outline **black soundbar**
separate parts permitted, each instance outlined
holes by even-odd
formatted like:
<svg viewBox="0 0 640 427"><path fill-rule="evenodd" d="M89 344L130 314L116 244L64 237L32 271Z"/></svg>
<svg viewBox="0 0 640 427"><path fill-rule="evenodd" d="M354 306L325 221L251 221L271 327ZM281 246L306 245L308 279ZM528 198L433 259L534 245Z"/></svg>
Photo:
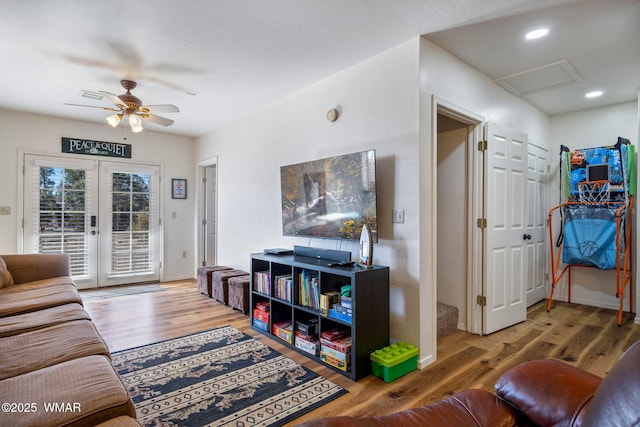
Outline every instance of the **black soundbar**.
<svg viewBox="0 0 640 427"><path fill-rule="evenodd" d="M328 249L316 248L311 247L301 246L294 245L294 255L307 257L321 259L325 259L331 261L343 262L347 262L351 261L351 251L344 251Z"/></svg>

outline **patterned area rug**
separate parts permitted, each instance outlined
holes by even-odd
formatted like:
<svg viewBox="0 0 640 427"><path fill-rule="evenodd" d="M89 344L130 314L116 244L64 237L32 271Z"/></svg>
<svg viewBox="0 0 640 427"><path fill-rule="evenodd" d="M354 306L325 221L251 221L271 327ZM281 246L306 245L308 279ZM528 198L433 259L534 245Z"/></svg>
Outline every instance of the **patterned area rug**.
<svg viewBox="0 0 640 427"><path fill-rule="evenodd" d="M345 393L344 389L318 375L272 349L259 341L229 326L208 331L119 352L113 354L114 365L128 388L136 408L139 422L144 426L279 426L312 410Z"/></svg>
<svg viewBox="0 0 640 427"><path fill-rule="evenodd" d="M145 284L143 285L139 285L117 286L98 289L79 290L81 296L83 300L88 300L109 298L117 296L131 295L152 292L164 291L166 288L159 284Z"/></svg>

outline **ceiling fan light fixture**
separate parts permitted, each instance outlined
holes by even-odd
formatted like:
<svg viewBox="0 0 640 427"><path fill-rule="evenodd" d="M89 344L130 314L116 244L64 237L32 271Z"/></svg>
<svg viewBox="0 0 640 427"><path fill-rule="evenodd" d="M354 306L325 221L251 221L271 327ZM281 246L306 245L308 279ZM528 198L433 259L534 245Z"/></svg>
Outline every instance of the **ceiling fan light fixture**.
<svg viewBox="0 0 640 427"><path fill-rule="evenodd" d="M129 124L133 133L137 133L142 132L143 129L142 122L141 118L136 114L129 114Z"/></svg>
<svg viewBox="0 0 640 427"><path fill-rule="evenodd" d="M120 122L122 119L123 114L113 114L115 115L108 116L106 119L109 125L115 128Z"/></svg>

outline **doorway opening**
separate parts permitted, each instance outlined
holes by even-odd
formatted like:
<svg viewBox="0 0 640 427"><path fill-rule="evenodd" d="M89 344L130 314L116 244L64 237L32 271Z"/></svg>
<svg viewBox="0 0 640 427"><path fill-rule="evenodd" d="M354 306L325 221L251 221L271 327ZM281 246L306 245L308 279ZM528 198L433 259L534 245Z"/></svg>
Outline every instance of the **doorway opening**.
<svg viewBox="0 0 640 427"><path fill-rule="evenodd" d="M436 120L435 142L437 209L436 216L437 240L436 251L437 339L457 329L477 334L482 333L482 312L475 302L473 296L482 292L482 271L483 257L482 232L473 226L473 219L482 209L482 181L483 173L481 159L476 154L475 148L483 135L483 123L482 118L440 100L435 104Z"/></svg>
<svg viewBox="0 0 640 427"><path fill-rule="evenodd" d="M22 249L24 253L64 253L69 254L71 273L78 288L90 288L143 282L158 281L161 275L160 248L161 239L159 189L160 166L150 165L24 154L23 194L29 195L23 199L23 230Z"/></svg>
<svg viewBox="0 0 640 427"><path fill-rule="evenodd" d="M198 224L198 266L216 265L217 257L217 159L212 159L199 164L199 174L201 178L201 182L200 201L198 205L198 215L199 219Z"/></svg>

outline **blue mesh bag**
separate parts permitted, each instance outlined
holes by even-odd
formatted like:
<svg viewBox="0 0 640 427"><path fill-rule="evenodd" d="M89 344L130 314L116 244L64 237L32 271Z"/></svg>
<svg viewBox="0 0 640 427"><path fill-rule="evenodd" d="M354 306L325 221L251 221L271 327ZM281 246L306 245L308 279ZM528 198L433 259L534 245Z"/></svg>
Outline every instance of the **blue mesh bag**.
<svg viewBox="0 0 640 427"><path fill-rule="evenodd" d="M562 261L566 264L575 264L595 267L603 270L616 269L616 212L620 206L568 205L564 209L564 224Z"/></svg>

